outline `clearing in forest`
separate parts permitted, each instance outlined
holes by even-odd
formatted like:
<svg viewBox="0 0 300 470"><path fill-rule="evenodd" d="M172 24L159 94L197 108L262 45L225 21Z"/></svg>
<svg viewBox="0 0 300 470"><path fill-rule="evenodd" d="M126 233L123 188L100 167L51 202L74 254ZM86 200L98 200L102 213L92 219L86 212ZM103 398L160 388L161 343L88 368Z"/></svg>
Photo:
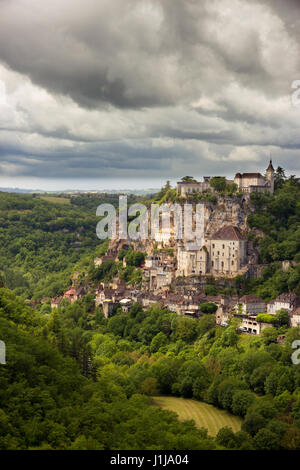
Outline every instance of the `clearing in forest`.
<svg viewBox="0 0 300 470"><path fill-rule="evenodd" d="M161 408L176 412L180 420L194 420L197 427L201 428L202 427L207 428L209 435L214 436L217 434L220 428L227 426L231 427L234 432L240 431L241 427L242 421L239 417L232 415L209 404L189 399L173 397L159 396L153 398L154 405L161 407Z"/></svg>

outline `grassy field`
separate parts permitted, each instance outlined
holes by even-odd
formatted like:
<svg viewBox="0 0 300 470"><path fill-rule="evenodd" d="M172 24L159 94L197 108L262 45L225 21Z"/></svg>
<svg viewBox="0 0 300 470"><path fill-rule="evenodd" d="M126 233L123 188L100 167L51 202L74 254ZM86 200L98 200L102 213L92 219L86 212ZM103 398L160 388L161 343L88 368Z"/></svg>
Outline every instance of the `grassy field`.
<svg viewBox="0 0 300 470"><path fill-rule="evenodd" d="M228 426L232 428L234 432L240 431L242 420L238 417L232 415L223 410L220 410L211 405L189 399L160 396L158 397L153 397L154 405L161 407L161 408L176 412L178 415L180 420L194 420L197 427L202 427L207 428L210 435L215 436L222 427Z"/></svg>
<svg viewBox="0 0 300 470"><path fill-rule="evenodd" d="M48 196L41 196L40 198L49 202L51 202L57 204L70 204L70 200L71 199L62 197Z"/></svg>

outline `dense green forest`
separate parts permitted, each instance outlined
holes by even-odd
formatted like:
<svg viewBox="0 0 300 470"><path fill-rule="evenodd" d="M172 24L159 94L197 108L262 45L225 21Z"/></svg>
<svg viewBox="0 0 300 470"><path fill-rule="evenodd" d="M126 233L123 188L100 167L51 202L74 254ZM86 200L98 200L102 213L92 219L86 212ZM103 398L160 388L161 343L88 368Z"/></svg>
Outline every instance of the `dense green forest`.
<svg viewBox="0 0 300 470"><path fill-rule="evenodd" d="M5 285L26 299L41 299L45 297L52 297L62 294L70 283L70 279L74 271L82 272L91 265L91 260L101 252L101 242L96 236L96 226L99 218L96 218L96 208L103 203L110 203L117 207L118 203L118 195L83 195L67 199L46 197L45 199L36 195L20 195L0 192L0 274L4 280ZM128 202L132 203L139 199L135 196L128 196ZM70 203L65 205L64 200Z"/></svg>
<svg viewBox="0 0 300 470"><path fill-rule="evenodd" d="M9 449L300 449L300 366L292 363L292 342L300 336L300 328L287 328L284 322L265 328L259 338L239 334L234 319L226 329L216 325L212 305L203 305L204 316L199 320L179 316L155 304L144 311L139 304L133 305L128 314L122 314L120 309L109 319L105 319L99 307L95 308L94 295L89 293L72 305L63 300L58 308L52 310L47 302L40 310L32 310L23 300L59 296L69 285L74 271L87 273L89 282L96 284L117 275L126 282L139 282L145 254L129 250L119 254L119 263L107 261L95 269L92 259L104 253L107 246L100 243L95 234L97 206L102 202L118 203L118 197L82 196L59 201L32 195L0 194L0 337L7 345L7 365L0 365L0 449ZM275 195L255 194L251 196L248 235L259 251L260 261L267 265L260 279L235 278L221 287L211 278L204 290L208 295L255 293L268 300L290 290L300 294L299 250L300 246L300 186L298 180L277 174ZM228 428L222 428L214 439L203 429L196 429L193 422L180 423L174 413L158 409L152 405L151 395L170 395L203 401L243 418L242 430L236 433ZM160 201L171 188L165 187L155 199ZM291 261L288 269L282 271L282 261ZM285 338L281 345L277 340L278 336ZM123 256L128 266L123 266Z"/></svg>
<svg viewBox="0 0 300 470"><path fill-rule="evenodd" d="M192 422L179 423L174 413L151 406L151 399L139 390L138 381L128 375L128 365L118 365L117 357L112 361L105 355L98 354L96 364L92 364L88 344L93 339L93 329L102 324L104 318L94 317L92 321L89 317L89 301L68 308L62 313L55 313L48 317L42 317L18 300L10 290L1 288L0 293L0 336L7 346L7 365L0 365L0 449L94 449L215 449L214 439L208 437L206 430L197 430ZM122 349L126 359L129 346L125 342ZM99 339L96 335L91 346L98 345ZM85 323L86 330L77 325ZM64 350L64 357L59 350ZM104 325L100 330L104 332Z"/></svg>
<svg viewBox="0 0 300 470"><path fill-rule="evenodd" d="M278 168L275 175L275 195L254 193L251 196L252 213L248 217L248 224L251 230L249 236L258 247L261 263L266 265L261 278L244 282L240 279L236 279L245 292L253 292L267 300L274 298L284 292L292 291L300 295L300 181L293 176L286 178L282 169ZM289 261L290 266L285 272L282 268L282 261Z"/></svg>
<svg viewBox="0 0 300 470"><path fill-rule="evenodd" d="M138 304L133 305L128 315L118 314L106 320L99 309L94 309L93 299L90 294L72 305L63 305L49 314L42 315L28 307L9 290L2 287L0 291L0 336L7 346L7 364L0 366L0 448L5 449L250 449L300 449L300 366L291 363L292 341L299 337L299 328L277 330L273 327L266 328L260 338L238 335L234 324L225 329L215 325L214 314L204 315L199 321L174 314L154 305L144 312ZM236 433L228 428L221 429L215 439L208 436L205 430L197 430L192 422L179 423L172 412L159 410L151 405L151 396L158 394L180 396L208 402L243 418L242 430ZM275 341L279 333L285 333L285 344L279 344Z"/></svg>

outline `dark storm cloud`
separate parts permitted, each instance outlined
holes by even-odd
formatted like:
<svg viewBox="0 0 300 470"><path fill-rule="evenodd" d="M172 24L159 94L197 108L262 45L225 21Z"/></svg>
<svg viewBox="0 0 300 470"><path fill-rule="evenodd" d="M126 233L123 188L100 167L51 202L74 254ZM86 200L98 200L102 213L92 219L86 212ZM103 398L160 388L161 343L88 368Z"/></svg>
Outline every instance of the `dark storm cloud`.
<svg viewBox="0 0 300 470"><path fill-rule="evenodd" d="M118 107L133 107L163 105L169 104L173 101L172 94L160 75L156 76L160 70L155 71L155 62L160 56L160 43L156 44L155 29L152 23L143 18L140 4L145 3L138 0L114 0L113 2L88 0L84 4L79 0L65 1L54 1L50 4L29 0L22 2L3 2L1 6L0 25L0 58L16 71L28 75L32 81L52 91L70 96L82 106L95 107L102 103L109 103ZM137 17L133 18L136 11Z"/></svg>
<svg viewBox="0 0 300 470"><path fill-rule="evenodd" d="M299 116L288 101L293 80L300 78L300 2L293 0L93 0L53 0L49 3L38 0L1 0L0 5L0 64L21 75L13 78L24 85L24 91L12 99L17 103L7 116L0 116L0 170L3 174L59 178L157 175L174 177L187 173L196 174L233 173L234 168L246 170L264 169L266 157L271 149L279 158L278 164L284 167L284 158L290 169L300 147ZM8 74L7 86L17 90ZM32 85L27 85L26 76L30 79Z"/></svg>
<svg viewBox="0 0 300 470"><path fill-rule="evenodd" d="M218 32L211 28L214 24L222 26L222 1L215 2L220 11L209 8L210 1L179 0L124 0L104 1L88 0L84 2L77 0L42 2L38 0L26 0L22 2L7 1L1 2L0 29L0 58L16 71L28 75L32 81L54 92L72 97L79 105L91 108L107 103L120 108L135 108L159 106L168 106L187 101L201 95L201 90L222 86L222 82L235 79L247 85L263 87L266 93L283 92L282 81L277 77L272 77L264 64L262 39L254 25L241 33L240 42L237 48L235 37L218 40ZM286 17L285 10L276 2L277 9ZM233 7L232 15L240 15ZM266 6L274 3L266 0Z"/></svg>

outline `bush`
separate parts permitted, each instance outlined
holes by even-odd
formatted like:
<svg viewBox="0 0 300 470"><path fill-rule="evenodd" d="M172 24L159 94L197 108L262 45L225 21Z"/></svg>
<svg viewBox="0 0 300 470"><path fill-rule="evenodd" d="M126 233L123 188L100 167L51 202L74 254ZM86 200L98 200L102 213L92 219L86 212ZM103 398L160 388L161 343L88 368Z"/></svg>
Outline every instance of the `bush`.
<svg viewBox="0 0 300 470"><path fill-rule="evenodd" d="M254 403L255 397L253 393L247 390L239 390L234 393L232 403L232 412L237 415L241 416L245 416L249 407Z"/></svg>

